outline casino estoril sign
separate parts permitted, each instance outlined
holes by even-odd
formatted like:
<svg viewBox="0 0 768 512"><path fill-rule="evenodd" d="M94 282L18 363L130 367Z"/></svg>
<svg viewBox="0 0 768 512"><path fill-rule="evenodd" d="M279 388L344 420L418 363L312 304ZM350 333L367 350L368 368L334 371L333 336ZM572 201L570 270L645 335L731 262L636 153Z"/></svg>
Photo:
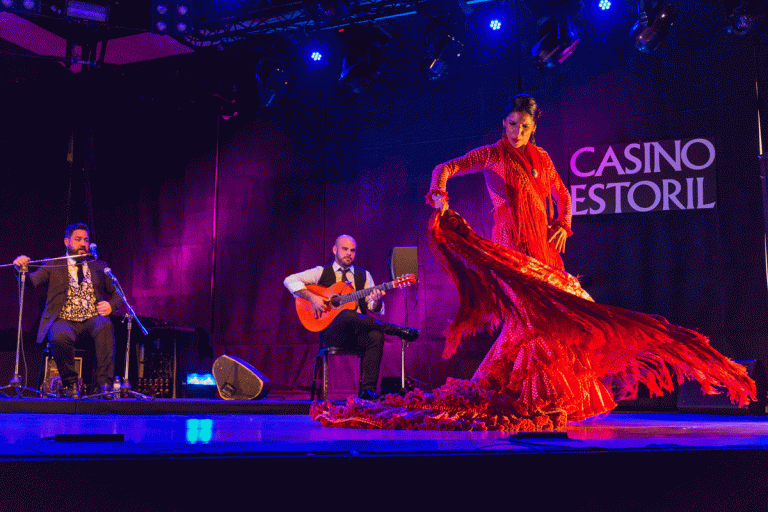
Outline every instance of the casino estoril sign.
<svg viewBox="0 0 768 512"><path fill-rule="evenodd" d="M572 211L574 215L590 215L616 213L702 209L712 209L716 206L715 147L711 141L701 138L680 140L671 140L580 148L573 152L570 159L570 190L572 198Z"/></svg>

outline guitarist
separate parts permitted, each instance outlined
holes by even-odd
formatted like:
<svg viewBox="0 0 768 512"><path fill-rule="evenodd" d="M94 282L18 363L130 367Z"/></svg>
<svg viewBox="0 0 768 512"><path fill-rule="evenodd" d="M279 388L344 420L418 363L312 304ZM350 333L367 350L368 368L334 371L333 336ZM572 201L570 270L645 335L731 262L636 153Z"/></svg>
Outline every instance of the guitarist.
<svg viewBox="0 0 768 512"><path fill-rule="evenodd" d="M377 400L379 396L376 391L384 344L384 334L395 335L407 341L412 341L418 338L419 330L382 322L366 314L370 312L379 313L383 311L384 290L374 290L370 295L358 301L357 310L342 310L333 320L330 325L319 333L322 346L342 347L355 350L363 354L363 376L359 397L368 400ZM352 266L356 253L356 242L350 235L340 235L332 248L334 261L331 265L315 267L289 276L284 280L284 284L293 295L309 301L317 319L330 308L326 298L309 291L305 286L312 284L328 287L340 281L348 281L356 291L375 286L370 272Z"/></svg>

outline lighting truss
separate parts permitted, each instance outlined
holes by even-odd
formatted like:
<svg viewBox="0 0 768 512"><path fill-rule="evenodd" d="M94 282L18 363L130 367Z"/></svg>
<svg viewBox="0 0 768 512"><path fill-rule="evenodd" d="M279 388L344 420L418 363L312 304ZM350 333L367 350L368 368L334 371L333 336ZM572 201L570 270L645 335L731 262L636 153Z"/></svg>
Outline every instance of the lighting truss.
<svg viewBox="0 0 768 512"><path fill-rule="evenodd" d="M294 33L299 34L340 27L356 23L414 14L419 0L361 0L357 5L353 6L346 16L335 21L333 25L321 24L308 15L303 8L303 2L292 2L281 5L266 6L260 9L255 9L239 19L215 28L199 28L183 38L183 42L194 48L208 47L237 41L242 39L279 33L288 34Z"/></svg>

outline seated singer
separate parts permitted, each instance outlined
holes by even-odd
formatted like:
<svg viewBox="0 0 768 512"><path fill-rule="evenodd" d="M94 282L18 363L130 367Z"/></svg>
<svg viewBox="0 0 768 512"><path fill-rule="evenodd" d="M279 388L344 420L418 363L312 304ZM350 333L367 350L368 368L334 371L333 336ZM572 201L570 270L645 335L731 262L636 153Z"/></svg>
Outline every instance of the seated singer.
<svg viewBox="0 0 768 512"><path fill-rule="evenodd" d="M66 227L64 242L69 258L48 263L27 275L27 282L36 287L47 283L47 300L38 331L37 343L43 342L47 335L50 340L52 351L62 382L61 395L70 398L79 398L74 357L76 339L87 333L93 338L95 346L95 360L94 381L100 392L111 391L111 382L114 375L114 329L109 315L123 304L123 300L115 290L114 284L104 273L105 263L101 261L85 261L89 248L89 227L81 222ZM31 259L23 255L13 261L17 267L26 266ZM109 301L105 300L105 292L111 296Z"/></svg>
<svg viewBox="0 0 768 512"><path fill-rule="evenodd" d="M322 346L342 347L355 350L363 354L363 374L359 397L368 400L377 400L379 396L376 391L384 343L384 334L395 335L407 341L414 341L418 336L419 330L382 322L366 314L369 311L380 314L383 310L383 298L385 291L376 289L365 298L359 300L357 310L342 310L326 328L319 333ZM293 295L309 301L316 318L320 318L330 307L326 298L309 291L305 286L312 284L328 287L340 281L349 281L356 291L375 286L371 275L368 271L352 266L356 253L356 242L351 236L342 235L337 238L333 247L334 261L331 265L317 267L289 276L284 280L284 284Z"/></svg>

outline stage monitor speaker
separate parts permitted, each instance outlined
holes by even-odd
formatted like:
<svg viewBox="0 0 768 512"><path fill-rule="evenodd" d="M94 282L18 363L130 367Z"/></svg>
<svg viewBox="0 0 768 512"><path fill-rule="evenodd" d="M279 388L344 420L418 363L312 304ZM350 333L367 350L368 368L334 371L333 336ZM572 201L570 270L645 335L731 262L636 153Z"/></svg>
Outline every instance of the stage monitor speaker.
<svg viewBox="0 0 768 512"><path fill-rule="evenodd" d="M714 395L705 395L698 381L687 381L680 386L678 397L678 410L720 413L726 413L764 415L766 406L766 376L764 367L759 360L742 360L737 362L745 367L750 377L755 381L757 390L757 401L751 403L747 406L740 408L729 400L726 392Z"/></svg>
<svg viewBox="0 0 768 512"><path fill-rule="evenodd" d="M418 280L418 252L417 247L393 247L390 256L390 275L392 280L406 274L413 274Z"/></svg>
<svg viewBox="0 0 768 512"><path fill-rule="evenodd" d="M272 383L264 375L248 363L234 356L222 355L214 361L212 372L221 398L228 400L249 400L266 398Z"/></svg>

